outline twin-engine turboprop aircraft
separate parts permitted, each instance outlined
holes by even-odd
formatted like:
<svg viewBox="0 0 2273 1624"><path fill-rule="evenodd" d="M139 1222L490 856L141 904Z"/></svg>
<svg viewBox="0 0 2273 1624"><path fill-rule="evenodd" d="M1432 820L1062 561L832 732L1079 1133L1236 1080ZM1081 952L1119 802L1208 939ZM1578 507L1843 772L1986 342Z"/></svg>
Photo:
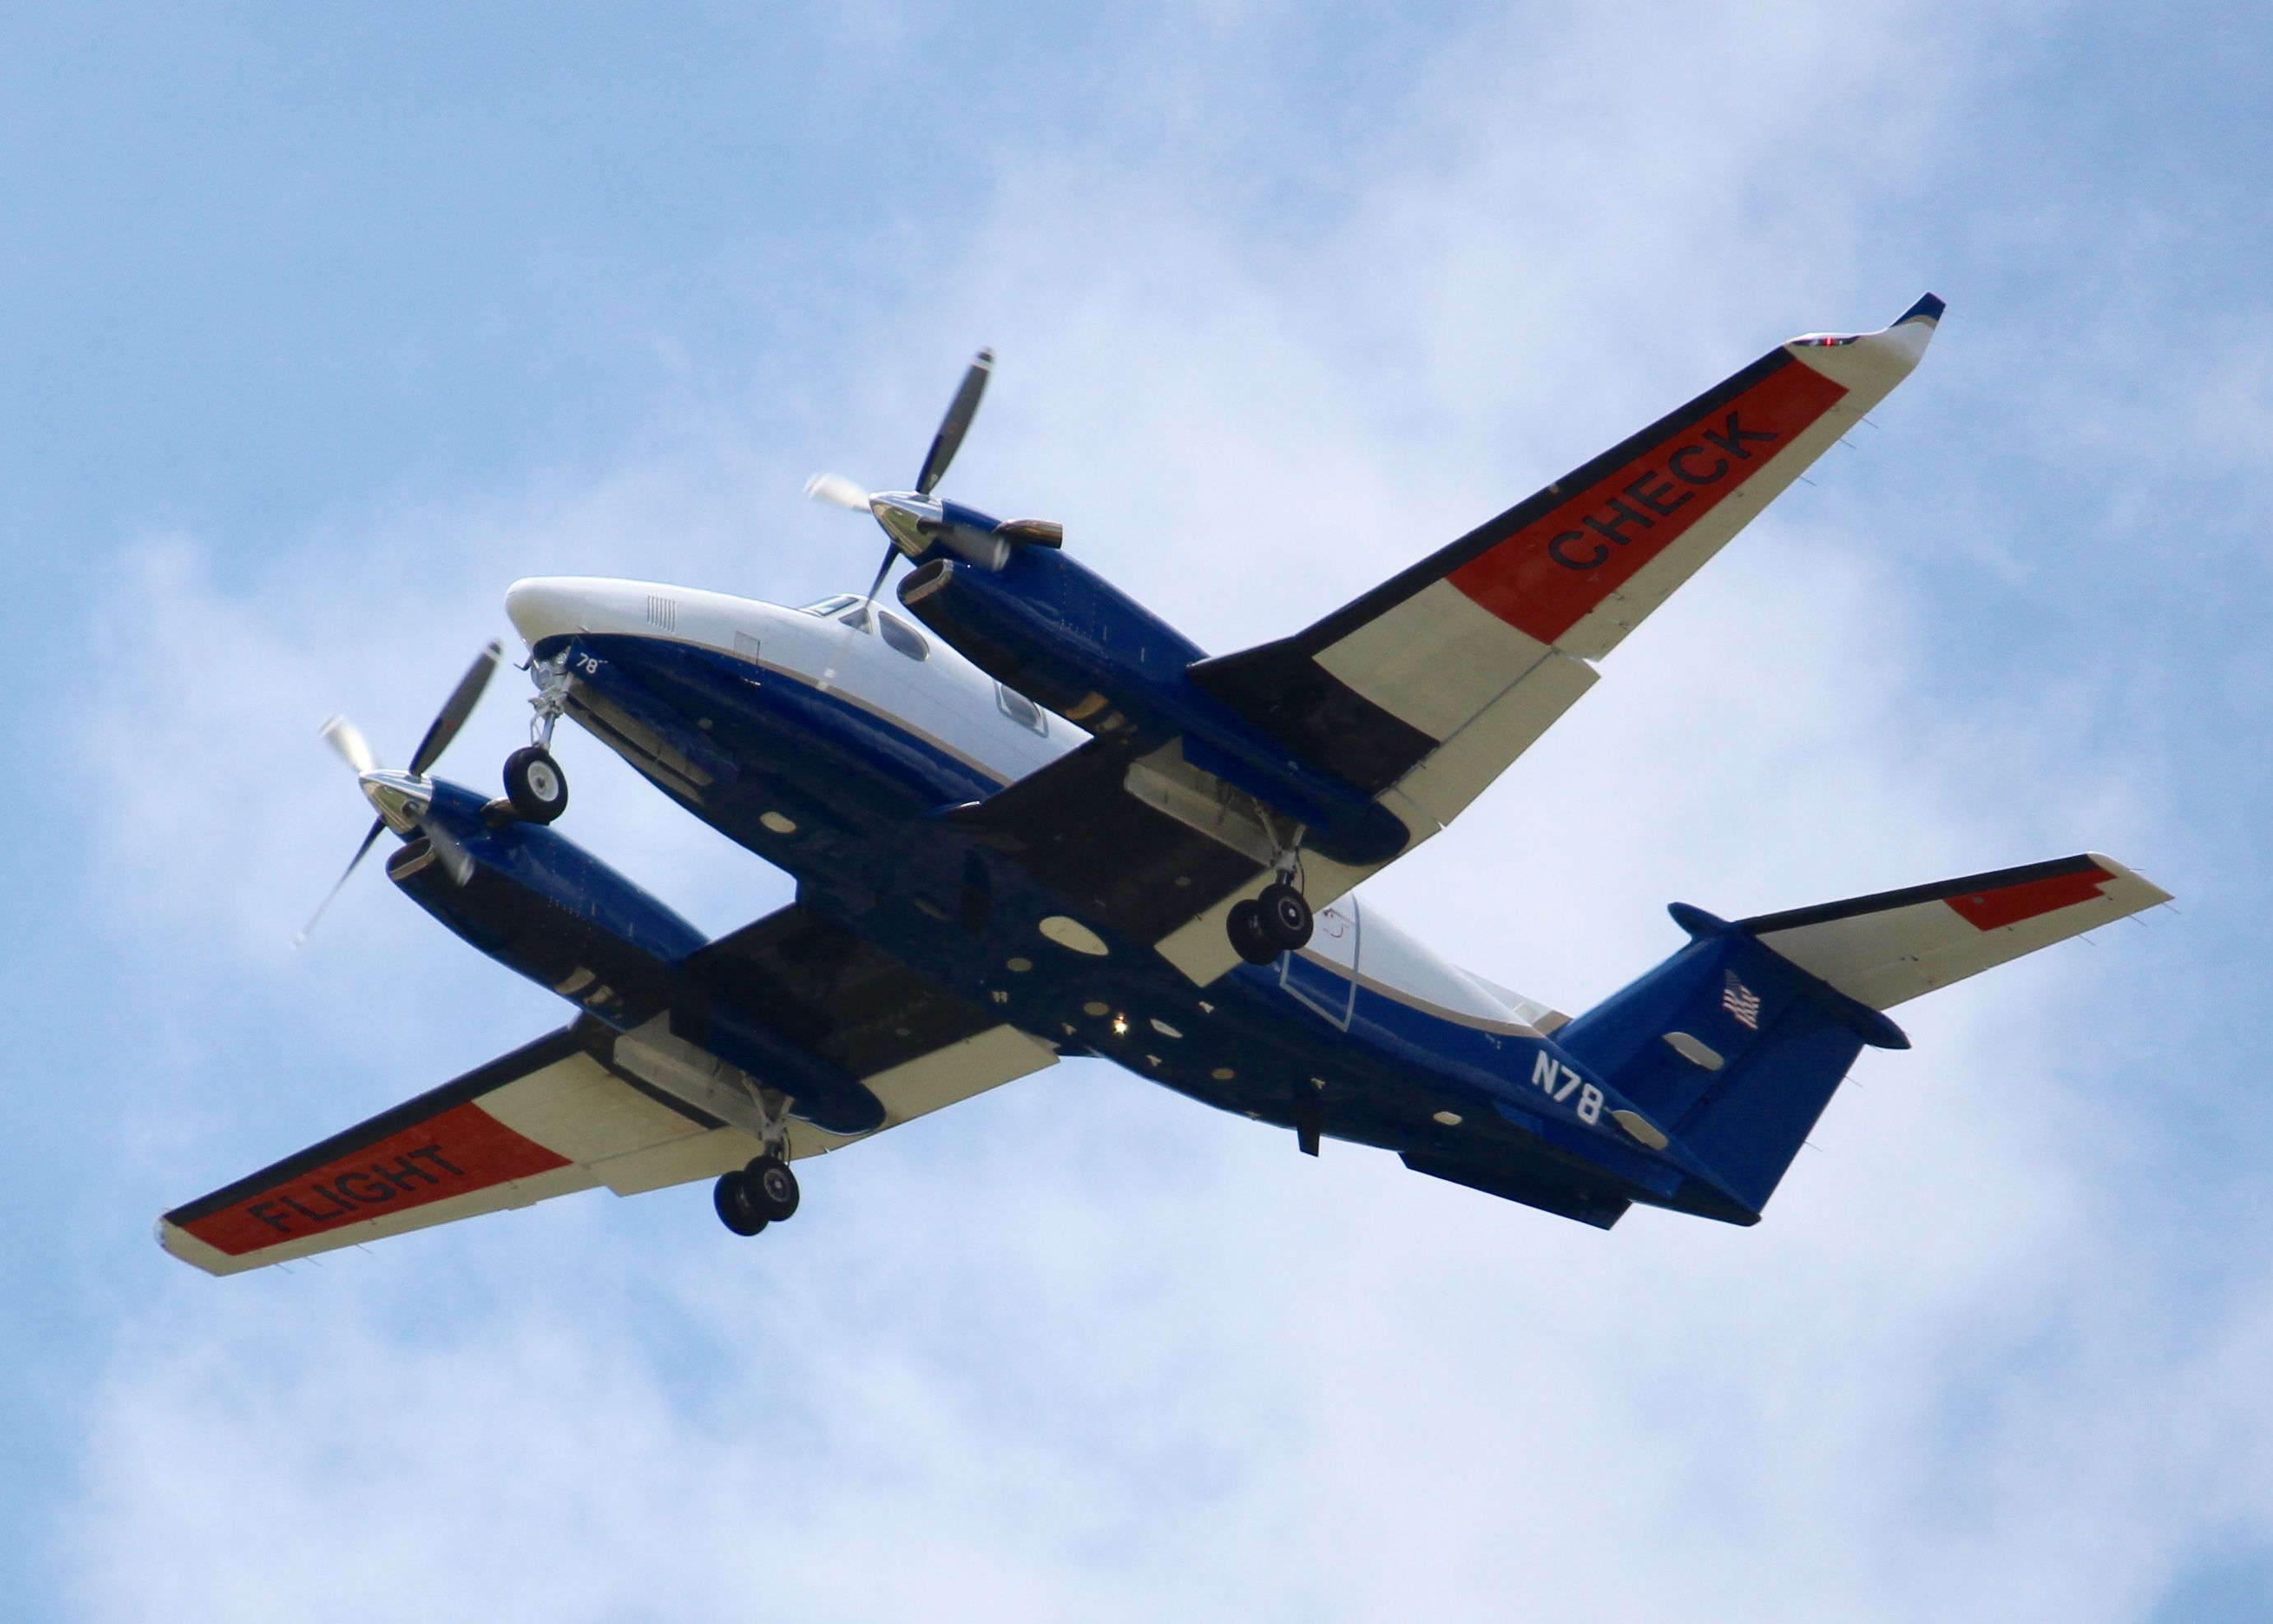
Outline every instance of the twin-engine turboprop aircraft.
<svg viewBox="0 0 2273 1624"><path fill-rule="evenodd" d="M1887 1010L1910 997L2167 898L2112 860L2087 854L1735 922L1677 904L1687 944L1624 989L1575 1019L1440 960L1357 898L1357 884L1449 823L1594 683L1596 662L1915 366L1944 308L1930 295L1883 332L1791 340L1614 448L1303 631L1213 658L1067 555L1055 524L992 518L934 493L977 409L992 357L972 365L911 491L872 494L833 475L808 489L878 519L890 543L871 591L793 609L701 590L605 579L522 580L506 596L536 688L532 743L508 760L501 800L430 776L495 665L495 644L474 665L402 772L386 770L348 724L326 727L378 814L362 853L391 831L390 880L462 938L575 1006L567 1026L163 1218L160 1237L176 1256L222 1274L604 1184L620 1194L710 1178L723 1222L752 1235L797 1210L792 1161L834 1150L1074 1055L1101 1056L1200 1101L1292 1132L1308 1154L1326 1136L1392 1150L1414 1169L1605 1229L1635 1203L1752 1224L1863 1046L1906 1047ZM797 903L714 942L556 829L568 786L548 748L559 718L571 717L684 808L799 881ZM875 595L899 556L914 563L889 608Z"/></svg>

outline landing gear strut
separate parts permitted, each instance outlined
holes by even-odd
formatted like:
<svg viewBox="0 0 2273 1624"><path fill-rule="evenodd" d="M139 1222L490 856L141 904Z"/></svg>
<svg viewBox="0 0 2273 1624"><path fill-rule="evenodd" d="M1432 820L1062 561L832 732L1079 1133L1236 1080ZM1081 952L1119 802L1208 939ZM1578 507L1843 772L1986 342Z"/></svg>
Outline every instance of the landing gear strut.
<svg viewBox="0 0 2273 1624"><path fill-rule="evenodd" d="M1231 911L1227 922L1230 940L1242 959L1261 966L1273 961L1282 953L1298 951L1310 940L1314 923L1312 911L1299 890L1282 878L1266 886L1256 899L1239 902Z"/></svg>

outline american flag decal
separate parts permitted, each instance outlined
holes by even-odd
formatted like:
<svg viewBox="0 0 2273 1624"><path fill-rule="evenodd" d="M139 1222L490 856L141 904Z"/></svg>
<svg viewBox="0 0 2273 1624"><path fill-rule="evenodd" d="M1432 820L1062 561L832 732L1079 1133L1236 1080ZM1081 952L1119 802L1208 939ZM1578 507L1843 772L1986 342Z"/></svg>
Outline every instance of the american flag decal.
<svg viewBox="0 0 2273 1624"><path fill-rule="evenodd" d="M1731 971L1724 974L1722 1006L1739 1022L1750 1029L1758 1030L1761 1003L1759 996L1747 989Z"/></svg>

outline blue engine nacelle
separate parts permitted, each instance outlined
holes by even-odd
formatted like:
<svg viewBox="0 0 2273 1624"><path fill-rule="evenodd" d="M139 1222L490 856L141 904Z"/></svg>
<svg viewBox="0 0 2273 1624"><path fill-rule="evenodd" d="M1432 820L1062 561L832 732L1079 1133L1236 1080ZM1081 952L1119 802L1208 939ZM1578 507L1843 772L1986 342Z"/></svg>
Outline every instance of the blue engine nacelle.
<svg viewBox="0 0 2273 1624"><path fill-rule="evenodd" d="M901 583L899 598L908 610L990 676L1099 735L1127 734L1142 748L1181 737L1185 759L1305 828L1309 845L1324 854L1352 864L1384 861L1408 843L1409 831L1368 793L1296 759L1249 719L1195 684L1189 671L1204 651L1127 596L1053 547L1016 546L998 568L934 553Z"/></svg>
<svg viewBox="0 0 2273 1624"><path fill-rule="evenodd" d="M1056 549L1017 546L999 568L936 555L908 576L899 587L900 600L912 613L992 677L1097 733L1154 722L1165 691L1183 682L1185 669L1204 652L1144 607Z"/></svg>
<svg viewBox="0 0 2273 1624"><path fill-rule="evenodd" d="M544 824L489 816L483 798L460 786L436 781L413 837L387 862L388 876L411 898L476 949L567 999L609 1026L627 1033L666 1014L673 1034L790 1096L791 1113L842 1135L870 1132L884 1121L884 1105L864 1084L738 1005L734 989L694 970L689 960L709 942L701 931L616 870Z"/></svg>
<svg viewBox="0 0 2273 1624"><path fill-rule="evenodd" d="M514 820L491 826L482 798L455 785L437 782L419 832L387 861L387 875L404 892L470 945L619 1027L629 1028L671 1007L681 988L676 966L709 940L702 932L619 873L544 825Z"/></svg>

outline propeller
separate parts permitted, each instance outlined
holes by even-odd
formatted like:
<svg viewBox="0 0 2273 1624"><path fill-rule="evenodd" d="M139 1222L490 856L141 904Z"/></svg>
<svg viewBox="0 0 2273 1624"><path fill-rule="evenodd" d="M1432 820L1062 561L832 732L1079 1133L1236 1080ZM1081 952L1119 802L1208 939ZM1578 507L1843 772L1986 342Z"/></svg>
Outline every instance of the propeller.
<svg viewBox="0 0 2273 1624"><path fill-rule="evenodd" d="M934 437L911 492L872 492L840 474L817 474L805 485L806 496L834 507L869 511L887 531L889 544L863 603L874 603L897 553L918 557L936 542L989 568L1001 568L1013 547L1023 545L1061 545L1061 527L1046 521L1021 520L998 524L959 508L952 512L933 494L961 447L978 410L994 365L994 351L982 348L969 365Z"/></svg>
<svg viewBox="0 0 2273 1624"><path fill-rule="evenodd" d="M367 796L379 805L381 788L395 792L400 805L400 791L423 786L426 773L462 729L493 673L501 654L501 644L492 639L473 661L420 741L407 774L388 773L358 727L343 716L335 715L325 722L319 734L358 775ZM296 947L304 943L388 824L383 812L371 824L338 879L294 940ZM431 824L424 830L454 878L462 884L471 873L472 859L459 841ZM373 782L383 776L386 784Z"/></svg>
<svg viewBox="0 0 2273 1624"><path fill-rule="evenodd" d="M927 453L914 488L918 495L929 496L956 454L978 410L994 361L991 349L981 349L967 369Z"/></svg>

